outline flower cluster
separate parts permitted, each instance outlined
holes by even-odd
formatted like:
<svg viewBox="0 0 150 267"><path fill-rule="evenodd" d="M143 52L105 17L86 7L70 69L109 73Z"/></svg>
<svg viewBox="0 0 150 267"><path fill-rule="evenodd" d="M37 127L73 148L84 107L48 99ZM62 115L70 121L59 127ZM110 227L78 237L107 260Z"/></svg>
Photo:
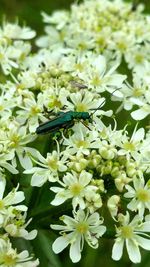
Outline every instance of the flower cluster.
<svg viewBox="0 0 150 267"><path fill-rule="evenodd" d="M81 5L74 4L69 11L57 11L50 16L42 12L44 22L48 25L45 28L45 35L36 39L37 51L33 53L30 39L35 38L35 32L27 27L20 27L17 21L14 25L4 21L0 31L0 64L1 68L0 83L0 177L0 227L1 231L0 244L0 264L7 266L38 266L39 260L33 260L25 249L20 254L13 247L10 239L20 237L30 241L36 237L37 231L33 229L31 219L27 219L27 210L32 211L32 202L28 206L18 204L25 199L22 181L27 174L30 179L31 191L36 187L47 186L51 191L53 198L50 203L54 208L65 203L60 225L51 223L51 229L60 231L60 236L54 241L52 248L55 253L59 253L69 245L70 249L70 257L73 262L78 262L81 258L81 253L85 242L94 249L98 247L101 236L108 236L107 231L111 230L115 241L112 251L112 258L117 261L122 257L124 243L131 261L136 263L141 261L139 246L150 251L150 182L149 178L150 132L148 127L138 126L137 120L145 120L148 125L147 117L150 113L149 63L150 59L150 21L148 16L143 14L143 6L139 5L135 10L131 3L126 3L122 0L85 0ZM46 125L49 120L50 136L38 136L38 125ZM123 117L129 111L131 115L130 119L133 126L127 124L127 119ZM67 120L67 114L73 114ZM26 230L30 222L30 231ZM87 115L86 121L83 114Z"/></svg>

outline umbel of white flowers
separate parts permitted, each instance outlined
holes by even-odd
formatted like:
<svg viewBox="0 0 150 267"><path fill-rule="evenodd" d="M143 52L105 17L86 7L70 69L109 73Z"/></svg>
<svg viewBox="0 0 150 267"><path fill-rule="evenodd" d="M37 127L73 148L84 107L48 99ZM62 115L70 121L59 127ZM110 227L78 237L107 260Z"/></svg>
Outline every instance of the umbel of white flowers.
<svg viewBox="0 0 150 267"><path fill-rule="evenodd" d="M114 243L112 250L112 258L119 261L123 254L123 248L126 247L131 262L137 263L141 261L140 247L146 250L150 250L150 183L149 179L150 133L147 119L150 112L150 21L149 16L142 13L143 5L133 8L132 3L126 3L122 0L85 0L81 5L73 4L69 11L56 11L50 16L42 12L45 28L45 34L35 40L37 51L33 53L30 39L35 38L35 32L28 27L22 27L15 23L4 22L0 28L0 65L1 69L0 82L0 177L0 225L1 229L0 244L0 265L18 267L34 267L39 265L39 260L31 257L26 249L19 253L11 241L14 238L23 238L29 241L35 238L38 230L27 231L28 224L32 228L31 219L27 220L27 211L32 209L32 203L28 207L21 203L25 198L24 188L22 184L22 173L31 175L30 189L48 184L54 196L50 204L56 207L63 204L69 203L72 215L68 211L60 217L60 224L50 222L50 231L59 230L61 235L56 238L52 246L53 252L58 253L70 245L69 255L72 261L77 263L81 258L81 254L85 242L94 249L98 248L101 237L108 237L109 231L113 231ZM88 112L90 120L73 119L64 123L59 135L50 133L49 137L38 137L36 130L41 123L47 122L48 118L54 122L58 131L60 119L65 117L63 112L78 112ZM126 120L123 125L124 109L133 125L130 133ZM137 121L144 120L146 127L138 127ZM112 107L109 111L106 107L107 102ZM115 118L116 108L120 116ZM112 229L110 227L108 221L111 221Z"/></svg>

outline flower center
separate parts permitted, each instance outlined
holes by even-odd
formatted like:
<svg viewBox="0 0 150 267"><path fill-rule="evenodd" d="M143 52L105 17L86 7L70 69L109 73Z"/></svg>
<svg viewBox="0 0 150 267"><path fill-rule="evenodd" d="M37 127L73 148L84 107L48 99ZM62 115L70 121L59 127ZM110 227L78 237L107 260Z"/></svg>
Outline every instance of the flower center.
<svg viewBox="0 0 150 267"><path fill-rule="evenodd" d="M150 201L150 192L144 189L139 189L136 194L137 198L141 201L144 202Z"/></svg>
<svg viewBox="0 0 150 267"><path fill-rule="evenodd" d="M76 111L79 112L83 112L87 111L87 106L83 103L78 103L76 106Z"/></svg>
<svg viewBox="0 0 150 267"><path fill-rule="evenodd" d="M87 141L83 140L78 140L77 142L76 140L76 145L78 148L83 147L83 148L87 148L89 144L88 143Z"/></svg>
<svg viewBox="0 0 150 267"><path fill-rule="evenodd" d="M123 52L127 49L127 45L123 42L119 42L118 45L117 45L119 50Z"/></svg>
<svg viewBox="0 0 150 267"><path fill-rule="evenodd" d="M56 98L54 98L53 101L51 101L48 105L49 108L53 108L56 107L61 108L62 106L61 102Z"/></svg>
<svg viewBox="0 0 150 267"><path fill-rule="evenodd" d="M30 112L31 116L36 115L40 112L40 110L38 106L34 106L32 107Z"/></svg>
<svg viewBox="0 0 150 267"><path fill-rule="evenodd" d="M18 143L19 145L20 137L18 135L14 134L13 136L12 134L11 141L11 147L17 147Z"/></svg>
<svg viewBox="0 0 150 267"><path fill-rule="evenodd" d="M2 258L3 259L1 259L5 266L11 266L11 267L16 265L16 258L13 257L16 255L12 254L8 254L10 255L5 254Z"/></svg>
<svg viewBox="0 0 150 267"><path fill-rule="evenodd" d="M74 196L76 196L80 194L83 189L83 186L81 184L77 183L74 184L70 186L70 190Z"/></svg>
<svg viewBox="0 0 150 267"><path fill-rule="evenodd" d="M58 166L57 161L56 159L49 159L48 162L48 166L53 169L56 170L57 170Z"/></svg>
<svg viewBox="0 0 150 267"><path fill-rule="evenodd" d="M144 59L143 55L141 54L136 54L135 59L136 63L142 63Z"/></svg>
<svg viewBox="0 0 150 267"><path fill-rule="evenodd" d="M83 64L79 63L75 64L75 69L79 71L80 72L81 72L85 69L84 68Z"/></svg>
<svg viewBox="0 0 150 267"><path fill-rule="evenodd" d="M93 86L97 86L101 85L101 82L100 75L95 75L91 81L91 83Z"/></svg>
<svg viewBox="0 0 150 267"><path fill-rule="evenodd" d="M133 237L133 228L130 226L129 225L121 227L121 232L123 233L121 233L123 238L128 239L129 239Z"/></svg>
<svg viewBox="0 0 150 267"><path fill-rule="evenodd" d="M81 234L85 234L88 230L88 224L85 222L81 222L76 225L76 230Z"/></svg>
<svg viewBox="0 0 150 267"><path fill-rule="evenodd" d="M133 93L134 96L137 97L142 95L143 93L142 89L140 88L134 88Z"/></svg>
<svg viewBox="0 0 150 267"><path fill-rule="evenodd" d="M124 149L130 151L135 151L135 145L131 142L127 142L125 143L124 144Z"/></svg>

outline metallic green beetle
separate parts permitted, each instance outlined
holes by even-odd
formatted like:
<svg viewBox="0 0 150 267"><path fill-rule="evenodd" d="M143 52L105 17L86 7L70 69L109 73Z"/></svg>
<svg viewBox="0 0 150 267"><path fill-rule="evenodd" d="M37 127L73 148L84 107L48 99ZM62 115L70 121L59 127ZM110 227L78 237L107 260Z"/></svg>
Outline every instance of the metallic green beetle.
<svg viewBox="0 0 150 267"><path fill-rule="evenodd" d="M37 127L36 132L38 134L45 134L53 132L58 131L63 128L66 129L72 127L74 124L75 120L84 120L82 121L88 120L90 123L92 120L90 114L87 112L81 112L70 111L66 112L61 112L59 113L60 115L51 120L46 122L42 124Z"/></svg>

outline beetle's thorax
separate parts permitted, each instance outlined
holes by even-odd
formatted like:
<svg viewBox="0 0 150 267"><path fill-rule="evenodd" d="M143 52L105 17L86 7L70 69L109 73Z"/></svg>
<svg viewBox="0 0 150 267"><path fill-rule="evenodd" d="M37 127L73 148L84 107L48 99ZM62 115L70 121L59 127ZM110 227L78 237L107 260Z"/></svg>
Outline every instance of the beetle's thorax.
<svg viewBox="0 0 150 267"><path fill-rule="evenodd" d="M81 112L71 111L70 115L72 116L72 119L84 119L82 120L90 119L90 114L87 112Z"/></svg>

